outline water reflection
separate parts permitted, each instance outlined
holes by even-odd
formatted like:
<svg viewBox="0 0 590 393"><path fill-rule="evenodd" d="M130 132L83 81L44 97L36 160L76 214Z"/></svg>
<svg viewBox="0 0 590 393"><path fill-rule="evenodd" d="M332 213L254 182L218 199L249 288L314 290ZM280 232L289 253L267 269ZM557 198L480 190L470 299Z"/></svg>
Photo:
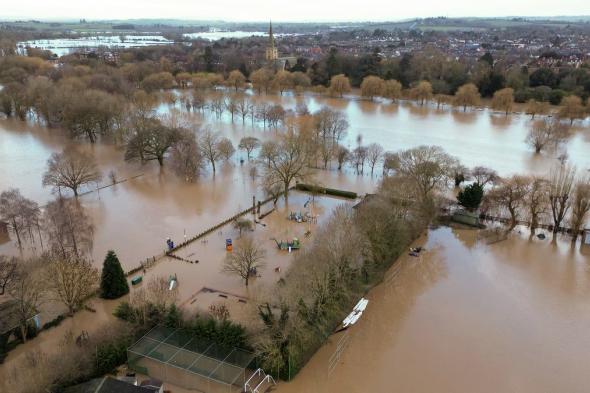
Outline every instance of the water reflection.
<svg viewBox="0 0 590 393"><path fill-rule="evenodd" d="M494 127L498 129L504 130L510 126L512 120L512 116L508 116L496 114L494 113L490 113L489 118L490 120L490 124Z"/></svg>
<svg viewBox="0 0 590 393"><path fill-rule="evenodd" d="M471 124L475 123L478 119L479 113L478 113L474 111L464 111L452 110L451 115L454 121L461 124Z"/></svg>

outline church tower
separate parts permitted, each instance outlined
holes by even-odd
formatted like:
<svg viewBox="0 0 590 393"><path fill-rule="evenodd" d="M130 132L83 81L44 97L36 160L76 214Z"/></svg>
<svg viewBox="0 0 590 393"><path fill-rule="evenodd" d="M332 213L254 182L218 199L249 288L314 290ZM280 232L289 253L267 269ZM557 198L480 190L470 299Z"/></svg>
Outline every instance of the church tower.
<svg viewBox="0 0 590 393"><path fill-rule="evenodd" d="M278 59L278 51L275 45L275 44L272 27L272 22L271 20L269 27L269 41L268 45L266 49L266 60L270 62L270 61L274 61Z"/></svg>

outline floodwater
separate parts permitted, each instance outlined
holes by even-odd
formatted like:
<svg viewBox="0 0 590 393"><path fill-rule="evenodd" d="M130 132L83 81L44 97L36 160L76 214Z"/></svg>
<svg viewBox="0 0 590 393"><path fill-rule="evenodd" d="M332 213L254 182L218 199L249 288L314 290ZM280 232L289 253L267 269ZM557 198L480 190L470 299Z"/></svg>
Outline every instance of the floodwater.
<svg viewBox="0 0 590 393"><path fill-rule="evenodd" d="M356 96L351 96L340 99L313 95L252 95L252 99L255 103L266 102L280 104L287 110L295 110L298 103L305 103L311 113L325 106L345 113L350 126L342 144L353 150L357 145L357 138L361 137L363 145L378 143L387 151L397 151L423 145L437 145L456 157L468 168L481 165L493 168L502 176L508 176L514 174L546 174L560 155L566 153L570 162L576 165L583 171L590 170L590 119L576 122L571 129L571 136L562 148L537 155L525 142L531 122L530 116L520 113L515 113L508 116L488 109L480 108L465 112L447 106L438 110L433 104L422 107L412 102L392 103L386 100L369 101L360 99ZM241 121L237 115L233 124L228 113L222 116L222 127L234 132L252 129L246 120L246 127L242 127ZM199 120L219 128L219 121L211 114ZM271 131L262 131L263 138ZM182 108L179 102L176 107ZM260 127L256 127L260 133Z"/></svg>
<svg viewBox="0 0 590 393"><path fill-rule="evenodd" d="M571 249L567 240L553 246L549 240L529 242L526 235L515 234L506 241L490 245L477 241L477 231L442 228L431 230L415 243L427 249L419 258L404 256L387 274L384 282L368 293L369 304L360 321L347 332L334 334L291 383L282 383L277 391L281 393L350 392L410 392L414 393L499 392L587 392L590 367L590 289L589 250L584 257L578 249ZM348 344L331 370L329 364L338 344L348 340Z"/></svg>
<svg viewBox="0 0 590 393"><path fill-rule="evenodd" d="M80 49L85 49L90 48L95 49L100 47L115 48L133 48L158 45L169 45L175 43L160 35L99 35L95 36L88 36L77 38L43 39L18 42L17 46L22 52L28 47L37 48L50 51L59 56L66 55Z"/></svg>
<svg viewBox="0 0 590 393"><path fill-rule="evenodd" d="M349 332L350 345L328 379L327 364L338 338L334 336L292 383L280 386L285 392L350 391L456 392L461 391L582 391L590 362L584 351L589 343L590 302L587 269L588 257L568 249L566 240L555 248L546 242L529 243L519 237L490 246L477 243L475 232L435 229L423 240L428 250L420 259L403 258L385 282L370 293L369 311ZM48 156L71 143L92 153L105 177L112 170L125 182L80 196L95 226L93 262L99 268L108 249L115 249L126 271L138 266L140 261L163 252L167 236L179 243L252 205L252 197L263 198L258 182L249 176L250 162L240 163L245 154L239 151L229 162L219 165L215 176L207 169L196 184L187 184L153 162L143 165L123 162L123 150L107 143L90 144L70 140L59 131L13 120L0 120L0 191L14 186L43 206L55 196L41 184ZM298 101L305 101L312 112L324 105L347 112L350 128L344 143L354 149L359 134L365 144L375 142L392 151L428 144L439 145L469 166L488 165L502 174L546 174L557 153L535 156L524 143L529 119L523 115L504 116L481 110L465 113L411 105L288 95L257 97L293 109ZM240 236L228 226L178 252L179 257L200 260L198 265L167 258L148 271L146 277L178 275L180 300L189 311L219 301L219 293L229 294L227 301L237 304L240 297L254 298L259 287L276 282L288 268L292 258L273 247L271 238L301 237L306 226L286 221L288 211L301 210L308 195L294 193L287 208L281 200L277 211L264 220L268 227L257 227L253 235L270 247L266 268L247 290L239 278L220 273L224 240L229 235L238 244ZM233 124L227 114L219 121L212 116L192 113L187 118L195 125L207 123L237 144L242 136L256 136L263 140L275 138L278 133L237 119ZM324 185L365 193L373 190L380 176L356 176L349 167L342 171L318 171L315 178ZM566 147L570 161L583 171L590 168L590 133L587 120L583 127L576 127ZM67 324L44 333L29 344L21 346L7 358L11 362L38 343L45 349L55 348L54 342L62 337ZM108 320L111 308L97 300L97 313L81 312L71 319L77 334L97 320ZM319 224L341 200L318 197ZM0 245L0 254L19 254L13 241ZM220 292L200 292L203 286ZM236 317L241 306L230 310Z"/></svg>
<svg viewBox="0 0 590 393"><path fill-rule="evenodd" d="M230 217L252 205L252 196L256 196L257 200L266 198L259 186L259 179L253 180L249 173L251 163L240 164L240 158L247 158L239 151L228 163L219 164L215 177L207 170L198 182L189 185L153 162L143 165L133 163L126 163L123 158L124 151L112 145L100 143L93 146L80 141L72 142L58 130L50 130L22 122L9 120L0 122L0 190L17 187L23 195L43 205L54 198L50 188L41 187L47 160L52 153L61 151L63 145L74 144L93 154L104 177L101 185L108 185L107 173L115 171L118 179L130 179L124 182L96 191L94 187L82 191L95 191L80 197L95 226L94 247L91 255L96 266L100 266L107 251L112 249L117 252L125 270L129 270L139 265L140 261L162 253L166 246L166 238L170 237L177 243L206 229ZM363 176L351 176L352 170L341 171L318 172L319 179L327 185L367 192L372 190L377 181L377 177ZM220 124L218 128L237 145L241 137L255 134L263 139L275 138L276 132ZM12 255L19 254L14 242L0 244L0 253Z"/></svg>

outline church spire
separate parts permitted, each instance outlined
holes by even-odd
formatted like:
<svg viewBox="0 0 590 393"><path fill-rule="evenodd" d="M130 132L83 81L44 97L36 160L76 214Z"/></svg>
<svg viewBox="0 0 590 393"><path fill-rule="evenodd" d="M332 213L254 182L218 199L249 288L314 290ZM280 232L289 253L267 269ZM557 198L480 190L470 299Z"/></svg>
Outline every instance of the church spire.
<svg viewBox="0 0 590 393"><path fill-rule="evenodd" d="M272 27L272 21L271 19L269 26L269 45L272 47L274 47L274 39Z"/></svg>
<svg viewBox="0 0 590 393"><path fill-rule="evenodd" d="M275 42L272 27L272 21L270 21L269 26L269 41L268 45L266 49L266 57L267 61L274 61L278 59L278 51L275 45Z"/></svg>

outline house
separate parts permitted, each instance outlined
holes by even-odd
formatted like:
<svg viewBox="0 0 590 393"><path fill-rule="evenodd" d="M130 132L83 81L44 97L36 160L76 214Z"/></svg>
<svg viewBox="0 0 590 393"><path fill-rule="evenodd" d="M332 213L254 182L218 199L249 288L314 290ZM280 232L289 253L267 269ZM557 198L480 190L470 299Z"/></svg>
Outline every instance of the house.
<svg viewBox="0 0 590 393"><path fill-rule="evenodd" d="M163 384L161 381L152 379L144 381L139 386L125 381L119 380L109 376L106 376L102 378L97 378L81 384L64 389L64 393L163 393Z"/></svg>
<svg viewBox="0 0 590 393"><path fill-rule="evenodd" d="M588 228L584 230L582 240L583 244L589 247L590 247L590 228Z"/></svg>

